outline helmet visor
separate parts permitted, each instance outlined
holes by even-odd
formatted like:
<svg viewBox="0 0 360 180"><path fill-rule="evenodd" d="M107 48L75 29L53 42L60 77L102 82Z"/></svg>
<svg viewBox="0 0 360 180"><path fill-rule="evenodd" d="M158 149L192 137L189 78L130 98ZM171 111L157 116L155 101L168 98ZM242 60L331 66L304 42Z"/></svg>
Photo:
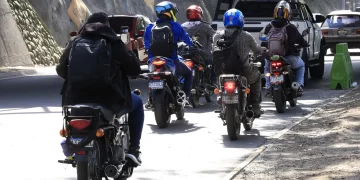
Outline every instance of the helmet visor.
<svg viewBox="0 0 360 180"><path fill-rule="evenodd" d="M172 5L168 4L164 6L157 6L155 7L155 11L157 14L161 14L167 12L171 10L171 6Z"/></svg>

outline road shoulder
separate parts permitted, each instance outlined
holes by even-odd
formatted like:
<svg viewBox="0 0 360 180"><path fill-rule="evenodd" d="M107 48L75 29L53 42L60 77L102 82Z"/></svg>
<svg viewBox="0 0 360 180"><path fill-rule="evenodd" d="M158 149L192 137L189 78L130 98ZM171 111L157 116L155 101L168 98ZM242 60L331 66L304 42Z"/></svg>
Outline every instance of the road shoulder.
<svg viewBox="0 0 360 180"><path fill-rule="evenodd" d="M17 78L22 77L35 75L39 73L55 72L55 67L53 66L48 67L40 66L35 66L33 67L0 67L0 80L4 80Z"/></svg>
<svg viewBox="0 0 360 180"><path fill-rule="evenodd" d="M359 101L360 97L360 89L358 88L338 100L331 103L325 106L317 113L293 128L281 137L269 144L267 149L245 168L234 178L235 180L246 179L260 179L264 180L283 179L358 179L360 176L360 140L360 122L358 117L360 117Z"/></svg>

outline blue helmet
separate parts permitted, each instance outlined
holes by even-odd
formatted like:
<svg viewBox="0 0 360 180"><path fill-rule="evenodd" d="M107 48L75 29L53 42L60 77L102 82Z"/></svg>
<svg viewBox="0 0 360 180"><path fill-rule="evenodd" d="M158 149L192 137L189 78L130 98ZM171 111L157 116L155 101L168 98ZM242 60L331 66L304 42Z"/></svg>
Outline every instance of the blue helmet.
<svg viewBox="0 0 360 180"><path fill-rule="evenodd" d="M235 26L241 28L244 26L244 16L242 12L238 10L233 8L233 9L228 10L224 15L224 26L226 27L231 26Z"/></svg>

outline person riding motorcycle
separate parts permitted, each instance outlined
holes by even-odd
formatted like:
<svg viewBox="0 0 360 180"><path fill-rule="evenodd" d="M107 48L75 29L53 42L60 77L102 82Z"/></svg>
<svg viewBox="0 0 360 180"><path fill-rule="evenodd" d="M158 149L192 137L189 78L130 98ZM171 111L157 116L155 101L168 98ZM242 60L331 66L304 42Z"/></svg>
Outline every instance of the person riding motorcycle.
<svg viewBox="0 0 360 180"><path fill-rule="evenodd" d="M215 33L215 31L211 26L209 23L203 21L203 11L201 7L197 5L192 5L187 8L186 14L188 21L182 24L182 26L188 34L192 37L197 37L197 41L202 45L202 54L204 58L206 65L213 65L212 50L213 37ZM216 80L216 74L215 76L214 65L211 71L211 78L212 84L215 84Z"/></svg>
<svg viewBox="0 0 360 180"><path fill-rule="evenodd" d="M142 100L139 96L131 92L128 76L136 76L141 73L140 62L138 58L128 49L131 47L131 43L125 45L122 40L118 38L115 32L110 28L108 15L102 12L98 12L91 15L83 26L79 31L79 36L96 38L99 37L106 39L111 45L112 50L110 67L112 80L110 85L106 87L96 87L96 89L86 89L86 91L78 87L74 87L68 84L68 69L70 54L74 40L78 38L71 39L63 53L56 68L57 74L65 80L60 94L63 96L62 106L89 103L93 103L100 104L116 112L123 110L125 108L131 110L128 116L130 132L130 148L128 153L134 155L141 164L140 153L140 142L144 121L144 112ZM69 152L64 141L61 144L65 156L69 156L74 153ZM72 57L71 61L76 61L76 59Z"/></svg>
<svg viewBox="0 0 360 180"><path fill-rule="evenodd" d="M261 96L261 75L257 67L250 65L249 60L249 54L251 50L255 54L260 54L267 49L258 45L255 40L253 36L248 32L243 30L244 24L244 16L242 12L236 9L229 9L224 15L224 21L225 31L219 31L215 34L214 38L214 42L218 42L216 40L224 36L228 38L237 30L240 31L234 42L234 43L239 60L242 64L242 72L242 76L246 77L248 82L250 85L250 92L252 109L257 119L263 112L260 105L262 101ZM219 74L216 75L219 76Z"/></svg>
<svg viewBox="0 0 360 180"><path fill-rule="evenodd" d="M295 47L294 49L294 44L298 44L302 47L308 46L308 44L299 32L296 26L290 23L291 14L291 10L290 5L286 1L282 0L277 5L274 10L274 19L271 23L267 25L264 31L264 35L268 35L270 31L273 27L277 28L281 28L286 26L287 37L287 42L285 42L286 51L286 55L284 57L291 66L292 69L296 69L296 81L300 86L298 90L298 95L300 98L303 94L304 80L305 66L304 61L300 58L300 53ZM269 77L265 77L266 83L266 92L265 96L270 97L271 95L271 90L270 81ZM265 59L264 74L269 73L269 60Z"/></svg>
<svg viewBox="0 0 360 180"><path fill-rule="evenodd" d="M189 100L190 93L191 91L193 78L191 70L187 67L183 60L179 60L177 49L177 42L180 40L184 41L188 46L192 46L193 44L192 40L180 24L176 22L177 20L176 16L175 16L178 11L176 4L168 1L163 1L155 6L156 16L157 14L158 19L156 23L150 24L146 27L144 37L145 50L147 51L148 55L149 63L154 56L166 56L162 54L153 54L152 48L162 48L172 46L174 52L170 52L171 55L167 58L171 59L175 62L176 69L175 71L177 75L180 75L184 77L184 91L187 97L188 103L186 103L186 107L192 107ZM173 40L168 39L174 42L173 44L166 44L162 46L156 47L152 46L153 31L155 26L165 24L170 24L173 36ZM152 108L152 103L151 96L149 96L149 99L145 106L147 108Z"/></svg>

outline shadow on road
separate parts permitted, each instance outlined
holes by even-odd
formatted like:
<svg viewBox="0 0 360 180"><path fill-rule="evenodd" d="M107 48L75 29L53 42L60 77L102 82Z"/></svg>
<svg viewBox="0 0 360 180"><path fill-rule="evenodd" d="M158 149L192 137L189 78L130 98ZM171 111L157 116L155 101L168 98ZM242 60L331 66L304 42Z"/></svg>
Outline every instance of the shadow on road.
<svg viewBox="0 0 360 180"><path fill-rule="evenodd" d="M205 127L201 126L197 126L193 123L189 123L189 121L187 120L174 120L176 121L172 121L167 128L161 129L155 124L147 124L148 127L149 125L152 131L152 134L173 134L190 133L196 131Z"/></svg>

